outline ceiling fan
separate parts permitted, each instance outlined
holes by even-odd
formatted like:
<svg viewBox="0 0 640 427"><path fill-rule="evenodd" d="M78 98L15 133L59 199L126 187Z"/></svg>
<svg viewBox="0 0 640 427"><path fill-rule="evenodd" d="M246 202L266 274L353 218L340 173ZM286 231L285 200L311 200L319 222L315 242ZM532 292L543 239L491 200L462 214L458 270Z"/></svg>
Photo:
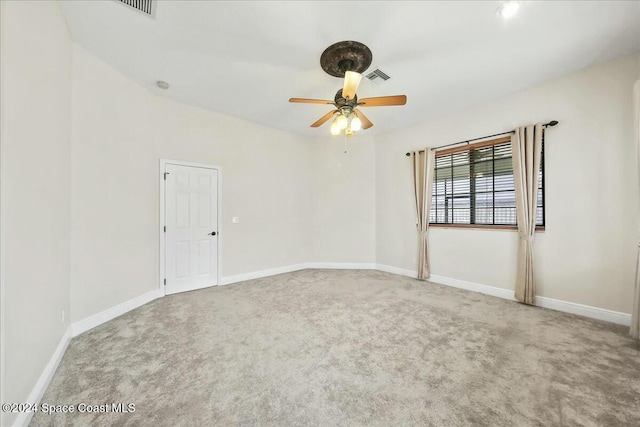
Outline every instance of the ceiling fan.
<svg viewBox="0 0 640 427"><path fill-rule="evenodd" d="M338 90L333 100L325 100L301 98L290 98L289 102L333 105L335 109L329 112L313 123L310 127L318 127L333 118L331 129L332 135L339 135L343 129L346 136L353 136L357 130L372 128L373 124L358 108L367 107L406 105L407 96L403 95L388 96L358 99L356 93L362 77L362 73L370 66L372 59L372 53L366 45L355 41L342 41L329 46L322 54L320 60L321 66L325 72L335 77L344 78L343 88Z"/></svg>

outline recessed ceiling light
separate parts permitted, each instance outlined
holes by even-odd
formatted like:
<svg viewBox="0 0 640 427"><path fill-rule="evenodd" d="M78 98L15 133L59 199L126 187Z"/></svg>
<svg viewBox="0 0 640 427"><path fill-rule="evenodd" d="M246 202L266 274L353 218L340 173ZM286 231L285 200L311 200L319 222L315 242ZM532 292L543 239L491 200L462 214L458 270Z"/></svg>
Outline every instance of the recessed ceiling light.
<svg viewBox="0 0 640 427"><path fill-rule="evenodd" d="M497 10L497 14L501 16L501 17L505 19L509 19L516 15L517 11L519 10L520 4L518 1L508 0L510 1L505 1L501 4Z"/></svg>
<svg viewBox="0 0 640 427"><path fill-rule="evenodd" d="M169 88L169 84L167 82L161 81L157 81L156 84L158 87L164 90L168 89Z"/></svg>

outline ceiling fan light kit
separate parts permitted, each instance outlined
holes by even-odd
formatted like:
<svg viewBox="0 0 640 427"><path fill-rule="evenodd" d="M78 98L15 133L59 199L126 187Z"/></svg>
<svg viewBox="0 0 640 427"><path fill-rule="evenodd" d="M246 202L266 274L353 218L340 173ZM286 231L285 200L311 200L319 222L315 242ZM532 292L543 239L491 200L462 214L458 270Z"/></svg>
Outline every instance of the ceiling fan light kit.
<svg viewBox="0 0 640 427"><path fill-rule="evenodd" d="M358 114L354 113L354 117L351 119L350 128L353 131L358 131L362 129L362 123L360 119L357 115Z"/></svg>
<svg viewBox="0 0 640 427"><path fill-rule="evenodd" d="M333 101L302 98L290 98L289 102L296 103L332 104L336 109L330 112L312 124L311 127L318 127L333 118L331 126L331 135L339 135L343 129L346 136L353 136L358 130L372 128L373 124L357 107L364 107L406 105L406 95L388 96L362 99L358 99L356 92L362 79L362 74L372 63L372 53L366 45L356 41L343 41L331 45L321 54L320 63L323 70L333 77L344 78L343 88L336 93Z"/></svg>
<svg viewBox="0 0 640 427"><path fill-rule="evenodd" d="M343 112L335 114L335 117L331 125L331 134L335 136L340 135L341 131L344 130L346 136L352 136L358 131L362 129L362 121L354 111L347 111L344 108Z"/></svg>

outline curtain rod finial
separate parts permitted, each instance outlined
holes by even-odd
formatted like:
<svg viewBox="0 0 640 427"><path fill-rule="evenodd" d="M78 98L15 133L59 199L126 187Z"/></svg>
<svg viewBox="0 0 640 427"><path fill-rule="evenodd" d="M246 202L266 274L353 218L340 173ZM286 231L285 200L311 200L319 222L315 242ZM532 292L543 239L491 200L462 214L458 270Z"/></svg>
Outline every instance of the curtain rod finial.
<svg viewBox="0 0 640 427"><path fill-rule="evenodd" d="M548 125L549 126L554 126L558 124L559 122L555 120L553 120L549 122Z"/></svg>

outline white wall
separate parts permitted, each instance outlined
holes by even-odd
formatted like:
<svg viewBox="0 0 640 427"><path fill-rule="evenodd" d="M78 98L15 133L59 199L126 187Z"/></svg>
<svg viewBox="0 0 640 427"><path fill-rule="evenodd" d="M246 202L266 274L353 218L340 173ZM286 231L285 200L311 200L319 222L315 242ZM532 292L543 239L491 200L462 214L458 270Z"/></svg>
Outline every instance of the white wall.
<svg viewBox="0 0 640 427"><path fill-rule="evenodd" d="M344 137L327 135L313 139L313 190L312 211L307 215L312 224L312 232L309 237L311 244L311 261L333 263L375 263L375 146L373 138L360 135L347 139L346 154ZM324 128L318 131L328 134L328 129Z"/></svg>
<svg viewBox="0 0 640 427"><path fill-rule="evenodd" d="M516 126L541 121L558 120L561 124L548 130L546 141L546 231L536 234L534 266L538 285L538 295L627 313L631 312L636 246L636 222L638 211L636 168L633 142L632 87L640 74L640 55L635 55L567 76L461 112L434 119L402 131L380 137L376 139L377 263L416 270L417 245L410 160L404 155L406 151L444 144L510 129ZM508 289L514 289L517 232L507 231L433 228L430 232L432 274Z"/></svg>
<svg viewBox="0 0 640 427"><path fill-rule="evenodd" d="M1 128L0 145L1 149L2 263L2 402L26 402L29 394L68 327L70 292L69 280L70 256L69 244L70 222L70 171L71 41L57 2L2 1L0 5L1 27ZM14 414L2 413L1 425L10 425L15 418ZM65 321L60 320L63 309L67 315Z"/></svg>
<svg viewBox="0 0 640 427"><path fill-rule="evenodd" d="M375 263L375 147L373 139L360 136L349 140L345 155L343 139L329 137L305 138L183 104L155 94L135 83L83 48L75 44L73 67L72 212L72 319L77 321L157 288L159 264L158 247L158 158L214 164L222 167L222 274L227 276L310 262ZM240 224L231 224L231 216L240 216Z"/></svg>
<svg viewBox="0 0 640 427"><path fill-rule="evenodd" d="M72 317L76 321L157 288L159 277L159 257L158 253L159 207L158 163L160 158L212 164L222 167L222 275L226 276L309 262L310 251L309 234L312 226L308 218L311 207L311 144L305 138L176 102L155 94L135 83L78 45L74 49L73 76L72 201ZM240 216L240 224L231 224L231 216Z"/></svg>

